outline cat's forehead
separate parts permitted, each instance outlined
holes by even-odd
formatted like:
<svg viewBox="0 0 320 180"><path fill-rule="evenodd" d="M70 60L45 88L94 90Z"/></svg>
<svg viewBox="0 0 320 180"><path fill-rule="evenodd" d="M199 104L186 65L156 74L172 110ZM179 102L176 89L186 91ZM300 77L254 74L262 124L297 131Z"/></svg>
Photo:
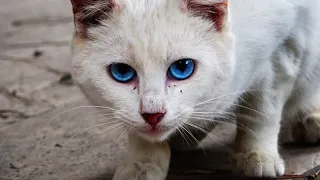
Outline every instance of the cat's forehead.
<svg viewBox="0 0 320 180"><path fill-rule="evenodd" d="M126 4L124 7L124 12L120 15L117 23L119 23L117 32L130 44L129 47L138 52L137 56L148 56L148 58L157 57L164 60L169 56L177 56L173 50L183 49L187 51L188 44L197 44L200 40L204 42L214 36L215 32L213 31L212 24L209 22L197 17L190 15L182 10L182 4L183 0L148 0L134 1L126 0ZM207 33L211 31L211 34Z"/></svg>
<svg viewBox="0 0 320 180"><path fill-rule="evenodd" d="M153 14L155 15L158 13L165 13L166 11L175 10L180 7L181 9L183 2L186 0L118 0L124 10L132 14L139 15L149 15Z"/></svg>
<svg viewBox="0 0 320 180"><path fill-rule="evenodd" d="M120 12L115 12L110 19L106 19L102 25L90 30L92 36L96 37L92 47L100 48L96 52L103 52L104 56L110 58L104 58L109 60L127 63L137 68L146 69L152 67L159 69L163 66L164 70L169 64L178 59L195 56L199 57L200 53L193 52L200 52L213 44L216 39L214 30L211 22L200 17L191 15L182 9L183 0L120 0L122 3Z"/></svg>
<svg viewBox="0 0 320 180"><path fill-rule="evenodd" d="M181 4L182 0L147 0L135 1L125 0L122 14L121 12L116 20L119 25L119 27L124 30L128 33L132 33L136 37L144 37L150 35L150 41L153 37L162 36L161 39L170 38L173 37L167 37L175 31L179 27L183 26L187 24L186 19L186 15L181 12Z"/></svg>

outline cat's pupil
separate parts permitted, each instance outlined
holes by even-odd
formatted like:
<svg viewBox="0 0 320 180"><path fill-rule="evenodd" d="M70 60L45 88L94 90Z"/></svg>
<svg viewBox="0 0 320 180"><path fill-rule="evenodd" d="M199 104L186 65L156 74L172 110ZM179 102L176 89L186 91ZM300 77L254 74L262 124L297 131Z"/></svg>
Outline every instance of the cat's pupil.
<svg viewBox="0 0 320 180"><path fill-rule="evenodd" d="M179 71L184 72L186 69L189 63L189 61L187 61L183 60L185 61L181 60L177 62L177 66L178 70L181 70Z"/></svg>
<svg viewBox="0 0 320 180"><path fill-rule="evenodd" d="M130 71L131 69L131 67L127 65L123 64L119 65L118 66L118 72L123 75L129 72L127 71Z"/></svg>

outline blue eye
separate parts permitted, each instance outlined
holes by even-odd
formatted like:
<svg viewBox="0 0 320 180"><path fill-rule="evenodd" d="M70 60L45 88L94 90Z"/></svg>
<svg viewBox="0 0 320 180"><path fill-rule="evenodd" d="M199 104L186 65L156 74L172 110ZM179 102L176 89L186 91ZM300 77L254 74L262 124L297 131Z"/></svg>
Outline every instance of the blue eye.
<svg viewBox="0 0 320 180"><path fill-rule="evenodd" d="M194 60L190 59L182 59L173 63L169 68L168 72L171 77L177 80L184 80L190 77L193 73L195 68L195 64Z"/></svg>
<svg viewBox="0 0 320 180"><path fill-rule="evenodd" d="M130 66L126 64L120 63L114 63L116 64L112 64L109 66L109 70L112 77L117 81L123 83L129 82L133 80L136 76L136 71Z"/></svg>

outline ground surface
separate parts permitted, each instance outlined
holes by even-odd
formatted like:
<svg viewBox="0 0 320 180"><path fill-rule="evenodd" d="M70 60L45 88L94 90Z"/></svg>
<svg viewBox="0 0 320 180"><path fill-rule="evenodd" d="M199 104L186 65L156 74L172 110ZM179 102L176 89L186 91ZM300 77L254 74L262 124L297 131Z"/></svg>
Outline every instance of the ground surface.
<svg viewBox="0 0 320 180"><path fill-rule="evenodd" d="M89 108L83 108L75 109L63 114L52 120L55 115L74 107L89 105L77 87L71 84L67 74L70 69L70 44L73 28L71 9L69 0L0 0L0 180L11 180L20 179L27 180L50 179L65 180L82 179L86 180L109 179L122 156L126 142L125 138L119 138L119 134L114 133L104 137L100 136L94 137L95 133L99 132L99 127L76 133L84 129L103 122L103 119L99 120L96 112ZM188 155L179 153L173 161L174 171L189 163L197 167L229 169L228 157L226 153L227 148L219 148L206 153L206 157L203 152L193 153ZM284 149L282 153L288 165L287 173L300 174L320 164L320 148L316 147L310 148L301 148L289 147ZM232 140L233 126L228 127L218 127L215 133L219 136ZM177 179L172 172L171 179Z"/></svg>

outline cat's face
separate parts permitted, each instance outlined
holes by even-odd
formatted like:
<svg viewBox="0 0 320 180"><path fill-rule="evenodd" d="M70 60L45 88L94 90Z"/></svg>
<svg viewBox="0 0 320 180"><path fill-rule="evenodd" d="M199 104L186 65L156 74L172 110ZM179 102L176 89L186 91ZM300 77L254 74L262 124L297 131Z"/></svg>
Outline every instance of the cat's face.
<svg viewBox="0 0 320 180"><path fill-rule="evenodd" d="M112 108L116 120L123 123L123 127L130 128L130 131L152 141L164 140L181 126L187 123L195 123L199 116L198 112L217 111L223 104L213 101L203 102L227 93L230 71L229 53L230 49L230 40L226 32L217 31L211 21L200 16L195 15L193 11L188 9L185 0L118 0L109 3L106 16L99 16L102 21L85 24L89 27L81 29L81 23L78 28L73 45L73 76L90 100L96 105ZM147 124L148 114L160 114L161 117L153 115ZM153 117L158 117L157 125L154 124ZM154 126L149 125L151 121Z"/></svg>

